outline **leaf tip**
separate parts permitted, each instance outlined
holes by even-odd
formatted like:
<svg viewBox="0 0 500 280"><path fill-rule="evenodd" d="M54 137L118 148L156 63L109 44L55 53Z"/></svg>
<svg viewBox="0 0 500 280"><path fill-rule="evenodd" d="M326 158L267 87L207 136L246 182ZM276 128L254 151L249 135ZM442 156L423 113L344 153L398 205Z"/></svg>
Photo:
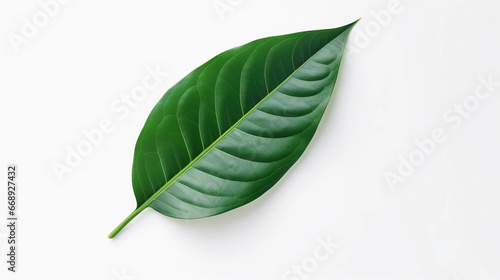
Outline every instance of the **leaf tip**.
<svg viewBox="0 0 500 280"><path fill-rule="evenodd" d="M351 23L346 26L351 27L352 27L362 19L361 17Z"/></svg>

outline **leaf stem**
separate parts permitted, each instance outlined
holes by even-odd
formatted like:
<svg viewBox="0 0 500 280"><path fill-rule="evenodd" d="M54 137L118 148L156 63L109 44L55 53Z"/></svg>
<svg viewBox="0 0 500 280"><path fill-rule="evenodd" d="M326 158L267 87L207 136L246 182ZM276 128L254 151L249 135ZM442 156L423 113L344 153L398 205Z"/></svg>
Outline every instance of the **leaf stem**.
<svg viewBox="0 0 500 280"><path fill-rule="evenodd" d="M147 207L144 203L143 205L136 209L119 224L108 236L108 238L112 239L133 219Z"/></svg>

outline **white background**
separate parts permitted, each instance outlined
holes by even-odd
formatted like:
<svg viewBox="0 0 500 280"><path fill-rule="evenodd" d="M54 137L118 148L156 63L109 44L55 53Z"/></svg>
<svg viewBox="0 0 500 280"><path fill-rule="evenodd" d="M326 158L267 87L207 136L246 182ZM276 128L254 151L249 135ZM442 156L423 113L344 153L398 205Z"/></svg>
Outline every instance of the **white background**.
<svg viewBox="0 0 500 280"><path fill-rule="evenodd" d="M0 5L1 169L9 163L19 164L19 252L18 273L7 272L6 264L0 265L0 279L103 279L107 280L186 279L420 279L500 279L500 176L498 160L500 156L500 86L485 100L480 101L460 125L442 117L458 103L473 102L475 89L480 85L480 75L500 82L500 1L397 1L390 19L377 20L375 14L387 14L389 0L365 1L340 0L332 1L152 1L68 1L18 47L11 43L12 33L22 37L23 26L44 11L37 0L2 0ZM274 188L253 203L216 217L190 221L171 219L147 208L112 241L105 236L136 207L130 180L134 143L153 105L171 85L217 53L258 38L343 25L362 17L351 35L332 101L313 140L301 159ZM96 129L104 118L113 121L113 129L83 160L59 181L52 166L56 162L64 164L68 146L72 150L85 139L82 131ZM442 129L447 137L420 166L391 189L384 176L389 172L396 173L402 159L419 152L415 141L430 137L434 129ZM125 117L111 109L148 75L148 67L170 73ZM0 226L0 253L6 256L6 226ZM3 187L0 193L0 217L6 214L6 191ZM330 240L338 245L332 253L322 249L320 240ZM323 261L315 260L315 250L321 250ZM214 4L229 7L225 12L215 10ZM304 275L293 274L292 267L299 266Z"/></svg>

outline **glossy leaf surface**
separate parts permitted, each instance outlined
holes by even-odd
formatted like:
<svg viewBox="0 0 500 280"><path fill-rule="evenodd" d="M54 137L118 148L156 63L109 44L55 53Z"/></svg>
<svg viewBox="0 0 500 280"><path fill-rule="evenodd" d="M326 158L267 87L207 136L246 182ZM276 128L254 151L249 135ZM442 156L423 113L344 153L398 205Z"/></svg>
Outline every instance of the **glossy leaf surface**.
<svg viewBox="0 0 500 280"><path fill-rule="evenodd" d="M260 39L221 53L193 71L167 91L151 112L137 141L132 170L132 181L138 207L109 237L114 237L127 223L146 207L151 207L162 214L177 218L200 218L219 214L241 206L255 199L272 187L301 156L314 134L332 93L347 38L353 24L333 29L303 32Z"/></svg>

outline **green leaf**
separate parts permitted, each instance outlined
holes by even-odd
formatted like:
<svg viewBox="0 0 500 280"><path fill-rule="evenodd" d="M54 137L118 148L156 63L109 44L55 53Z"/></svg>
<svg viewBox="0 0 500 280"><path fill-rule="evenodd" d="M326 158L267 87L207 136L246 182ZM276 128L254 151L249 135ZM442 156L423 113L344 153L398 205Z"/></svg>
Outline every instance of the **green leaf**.
<svg viewBox="0 0 500 280"><path fill-rule="evenodd" d="M137 204L136 210L121 223L108 237L112 238L129 222L147 206L167 216L186 219L213 216L241 206L257 198L273 186L300 157L313 136L333 91L346 41L354 23L338 28L303 32L260 39L221 53L193 71L169 89L152 110L137 141L132 170L132 182Z"/></svg>

